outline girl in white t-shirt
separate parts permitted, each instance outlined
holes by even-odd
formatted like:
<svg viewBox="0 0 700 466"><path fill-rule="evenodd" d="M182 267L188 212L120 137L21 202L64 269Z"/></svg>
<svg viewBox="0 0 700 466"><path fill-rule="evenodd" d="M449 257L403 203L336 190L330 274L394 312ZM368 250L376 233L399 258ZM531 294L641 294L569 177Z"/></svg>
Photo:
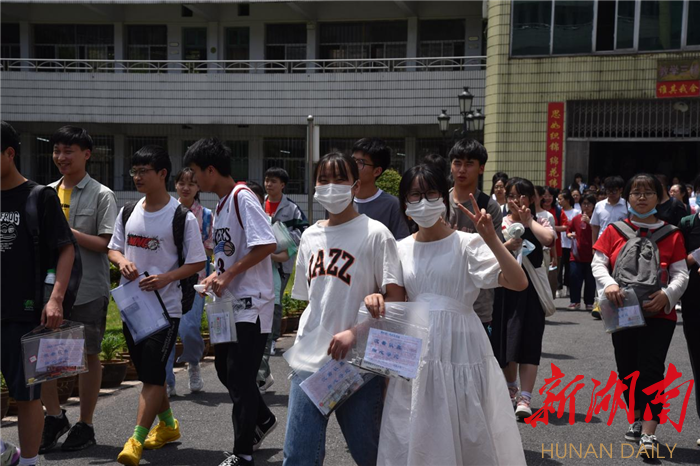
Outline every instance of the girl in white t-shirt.
<svg viewBox="0 0 700 466"><path fill-rule="evenodd" d="M383 224L355 211L352 200L360 187L358 166L350 156L334 152L324 156L317 165L315 174L316 186L315 198L329 213L329 218L312 225L303 233L299 247L292 298L310 301L302 316L297 337L297 344L313 332L325 331L333 336L331 341L323 341L315 351L319 354L330 354L335 359L343 359L354 342L354 334L350 329L356 324L359 310L365 297L373 293L384 293L386 301L405 301L401 268L395 240L391 233ZM376 465L383 397L384 378L374 377L335 411L337 419L354 460L359 465ZM294 377L291 382L288 417L284 450L284 466L322 464L325 456L325 439L327 420L299 386L300 378Z"/></svg>
<svg viewBox="0 0 700 466"><path fill-rule="evenodd" d="M421 362L416 379L411 383L395 378L390 380L383 414L378 465L451 464L511 464L525 464L523 449L504 378L473 305L481 289L503 286L515 290L525 290L528 280L515 258L510 254L496 234L491 217L485 210L474 213L462 206L458 206L474 223L479 234L454 231L440 219L449 217L449 191L445 180L432 166L420 165L409 170L402 178L399 197L404 213L418 225L418 232L399 242L399 253L408 300L428 303L430 314L427 351ZM370 309L382 303L381 295L371 295L365 301ZM471 196L472 206L477 201Z"/></svg>

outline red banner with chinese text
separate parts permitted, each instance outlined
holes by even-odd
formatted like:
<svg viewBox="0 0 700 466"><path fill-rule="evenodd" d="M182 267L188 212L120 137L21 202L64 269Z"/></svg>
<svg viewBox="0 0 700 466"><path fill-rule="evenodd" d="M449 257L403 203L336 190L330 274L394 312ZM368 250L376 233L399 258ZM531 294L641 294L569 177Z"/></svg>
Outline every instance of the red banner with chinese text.
<svg viewBox="0 0 700 466"><path fill-rule="evenodd" d="M552 102L548 104L547 129L546 170L546 185L559 188L562 186L563 151L564 145L563 141L564 127L564 102Z"/></svg>
<svg viewBox="0 0 700 466"><path fill-rule="evenodd" d="M659 81L656 85L656 94L657 98L669 98L692 97L696 97L700 96L700 80L688 80L684 81L679 81L667 82Z"/></svg>

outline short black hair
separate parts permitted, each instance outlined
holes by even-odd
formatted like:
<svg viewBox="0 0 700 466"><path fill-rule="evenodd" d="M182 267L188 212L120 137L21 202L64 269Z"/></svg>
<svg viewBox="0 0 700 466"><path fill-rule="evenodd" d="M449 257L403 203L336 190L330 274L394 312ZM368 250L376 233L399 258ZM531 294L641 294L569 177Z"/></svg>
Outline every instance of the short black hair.
<svg viewBox="0 0 700 466"><path fill-rule="evenodd" d="M315 166L314 175L314 181L317 181L323 167L327 165L329 166L333 177L341 177L353 181L357 181L359 178L359 170L357 164L351 156L351 155L338 152L331 152L324 155ZM348 174L348 168L350 171Z"/></svg>
<svg viewBox="0 0 700 466"><path fill-rule="evenodd" d="M225 177L231 175L231 150L217 138L202 138L189 147L186 152L183 161L184 166L196 165L202 169L205 169L211 166L217 170L219 174Z"/></svg>
<svg viewBox="0 0 700 466"><path fill-rule="evenodd" d="M474 139L465 138L456 142L449 152L449 158L451 163L454 159L473 160L477 160L480 166L482 166L486 164L488 160L488 154L486 148L480 143Z"/></svg>
<svg viewBox="0 0 700 466"><path fill-rule="evenodd" d="M247 181L246 184L256 195L262 203L264 202L265 198L265 192L263 188L259 183L252 181Z"/></svg>
<svg viewBox="0 0 700 466"><path fill-rule="evenodd" d="M267 169L264 175L264 178L278 178L282 183L287 184L289 180L289 176L286 170L282 168L278 167L272 167Z"/></svg>
<svg viewBox="0 0 700 466"><path fill-rule="evenodd" d="M179 182L185 177L189 177L190 181L194 181L194 173L192 169L188 167L184 167L177 172L175 176L175 183ZM194 197L196 201L200 201L200 192L199 188Z"/></svg>
<svg viewBox="0 0 700 466"><path fill-rule="evenodd" d="M596 196L592 194L587 194L581 198L581 204L585 202L589 203L593 206L595 206L598 201Z"/></svg>
<svg viewBox="0 0 700 466"><path fill-rule="evenodd" d="M544 187L540 185L536 185L535 188L535 190L540 197L544 196L545 192L545 188Z"/></svg>
<svg viewBox="0 0 700 466"><path fill-rule="evenodd" d="M583 182L583 175L580 173L575 173L574 176L574 181L579 178L581 178Z"/></svg>
<svg viewBox="0 0 700 466"><path fill-rule="evenodd" d="M660 182L662 186L666 189L669 187L668 178L665 174L658 173L654 175Z"/></svg>
<svg viewBox="0 0 700 466"><path fill-rule="evenodd" d="M2 120L1 125L1 131L0 138L1 152L5 152L8 148L12 147L14 150L17 157L20 151L20 137L16 130L8 123Z"/></svg>
<svg viewBox="0 0 700 466"><path fill-rule="evenodd" d="M374 137L370 138L362 138L355 142L352 148L352 153L359 152L370 157L375 167L380 167L383 173L387 170L391 162L391 150L383 139Z"/></svg>
<svg viewBox="0 0 700 466"><path fill-rule="evenodd" d="M653 189L657 195L657 203L660 203L663 198L663 190L665 189L657 176L646 173L638 173L629 180L624 188L622 196L625 200L629 200L629 195L635 185L646 185Z"/></svg>
<svg viewBox="0 0 700 466"><path fill-rule="evenodd" d="M167 185L172 169L172 165L170 157L166 149L157 145L146 145L137 151L131 158L131 166L146 165L150 165L158 172L166 168L165 184Z"/></svg>
<svg viewBox="0 0 700 466"><path fill-rule="evenodd" d="M558 198L557 200L560 191L558 188L551 186L547 186L545 189L553 196L552 207L557 206L558 204Z"/></svg>
<svg viewBox="0 0 700 466"><path fill-rule="evenodd" d="M403 217L408 221L408 219L405 213L406 209L406 200L413 184L414 180L418 179L420 186L423 191L434 190L440 192L446 209L445 220L449 219L450 214L449 191L449 185L446 178L435 165L429 164L420 164L407 170L402 177L399 186L399 198Z"/></svg>
<svg viewBox="0 0 700 466"><path fill-rule="evenodd" d="M625 187L625 183L622 177L618 176L610 176L605 178L604 183L603 183L606 191L611 191L615 189L622 189Z"/></svg>
<svg viewBox="0 0 700 466"><path fill-rule="evenodd" d="M437 170L443 173L447 179L450 175L450 168L446 158L439 154L435 153L432 153L425 155L422 161L423 164L433 165Z"/></svg>
<svg viewBox="0 0 700 466"><path fill-rule="evenodd" d="M93 141L86 129L68 125L60 128L50 137L49 142L52 147L57 144L63 144L69 146L75 144L79 146L81 150L93 150Z"/></svg>

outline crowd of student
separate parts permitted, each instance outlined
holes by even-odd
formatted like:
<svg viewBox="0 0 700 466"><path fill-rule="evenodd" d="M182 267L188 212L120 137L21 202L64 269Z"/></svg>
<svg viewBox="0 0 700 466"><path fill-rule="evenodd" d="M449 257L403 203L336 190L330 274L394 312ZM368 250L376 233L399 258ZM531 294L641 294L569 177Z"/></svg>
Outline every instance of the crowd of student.
<svg viewBox="0 0 700 466"><path fill-rule="evenodd" d="M105 331L109 286L109 261L120 269L122 284L137 280L142 291L159 291L170 325L136 344L127 324L122 328L142 386L134 431L116 460L123 465L139 465L143 449L158 449L182 435L168 400L177 393L172 369L176 336L182 338L191 392L202 391L200 323L205 300L198 295L188 302L183 282L197 273L197 281L218 296L228 292L245 303L236 316L237 342L215 345L215 369L232 400L233 450L221 465L254 465L253 454L279 422L261 396L274 382L268 361L280 332L281 298L296 264L292 298L308 301L294 344L316 345L314 351L343 360L356 342L358 313L363 302L374 317L382 314L389 301L424 302L430 309L427 349L414 382L374 377L334 412L356 464L526 464L516 418L528 418L541 355L546 316L554 312L553 298L569 295L572 310L580 308L582 288L585 306L597 318L596 296L621 306L628 285L639 295L648 325L613 333L612 340L620 380L637 370L641 373L635 389L636 418L624 437L652 449L661 407L641 390L663 379L666 355L675 329L677 301L684 300L684 328L696 384L700 358L700 315L695 308L699 298L700 223L687 203L670 196L664 177L639 174L626 182L617 176L587 186L577 173L574 184L564 191L534 186L529 180L496 173L490 197L477 188L489 157L485 148L475 140L459 140L445 158L433 155L403 173L397 198L377 188L375 181L390 165L390 151L379 138L357 140L350 155L334 152L324 155L314 169L315 199L329 215L310 226L300 208L283 193L289 177L281 168L268 169L263 184L235 182L230 175L230 150L214 137L199 140L186 151L182 170L175 175L176 201L166 189L173 165L165 148L146 145L132 156L130 173L141 199L118 210L114 193L86 173L93 142L84 129L65 126L52 135L53 159L63 177L45 190L18 172L19 137L11 126L2 122L2 281L2 310L2 372L19 409L19 449L3 443L3 464L32 465L68 432L60 449L73 452L96 444L92 422L100 384L99 346ZM64 318L84 323L89 371L80 375L80 419L72 426L57 400L56 383L26 386L20 355L20 337L40 324L56 329ZM324 463L327 419L303 391L298 373L291 380L283 462L287 466ZM619 270L631 264L664 271L667 282L644 288ZM27 207L32 191L40 194L38 249L24 225L32 214ZM657 255L630 255L626 246L634 236L653 242ZM81 263L84 273L74 305L67 300L73 263ZM49 296L40 296L35 285L52 268L57 279ZM213 212L199 204L199 191L215 193L220 200ZM279 247L272 226L282 225L294 241L285 248ZM318 328L333 335L329 342L312 339Z"/></svg>

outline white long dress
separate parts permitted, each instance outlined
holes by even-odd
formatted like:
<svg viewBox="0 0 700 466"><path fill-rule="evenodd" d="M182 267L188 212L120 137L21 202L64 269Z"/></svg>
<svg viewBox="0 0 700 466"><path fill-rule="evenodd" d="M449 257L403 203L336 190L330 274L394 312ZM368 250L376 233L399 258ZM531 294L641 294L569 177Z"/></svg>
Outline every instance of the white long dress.
<svg viewBox="0 0 700 466"><path fill-rule="evenodd" d="M428 349L422 361L417 378L411 383L396 379L390 380L382 419L378 461L378 465L526 465L520 436L503 373L494 357L487 335L472 306L482 288L498 287L499 263L479 235L455 231L448 238L428 243L416 242L411 235L399 243L399 253L408 300L427 302L430 306L430 323Z"/></svg>

